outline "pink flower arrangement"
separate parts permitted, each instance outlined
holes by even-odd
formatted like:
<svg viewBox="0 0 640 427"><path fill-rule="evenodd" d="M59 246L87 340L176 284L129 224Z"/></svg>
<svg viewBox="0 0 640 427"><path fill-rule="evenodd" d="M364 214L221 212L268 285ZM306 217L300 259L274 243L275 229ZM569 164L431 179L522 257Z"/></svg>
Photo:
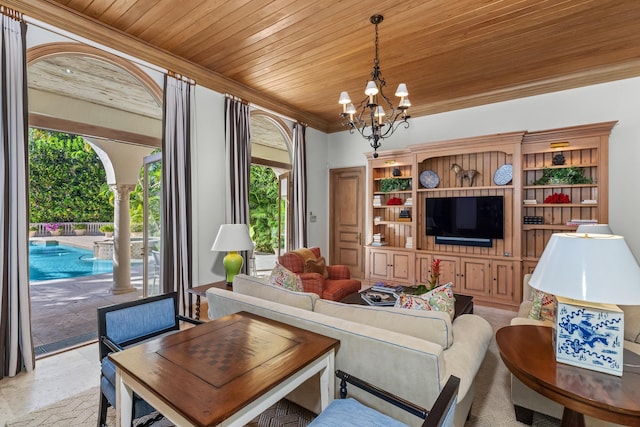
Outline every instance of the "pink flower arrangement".
<svg viewBox="0 0 640 427"><path fill-rule="evenodd" d="M53 232L57 231L60 226L60 224L58 223L46 223L44 226L45 230L49 232Z"/></svg>
<svg viewBox="0 0 640 427"><path fill-rule="evenodd" d="M439 282L440 270L440 266L441 260L436 258L434 258L431 264L430 275L429 286L429 290L433 289L438 286Z"/></svg>

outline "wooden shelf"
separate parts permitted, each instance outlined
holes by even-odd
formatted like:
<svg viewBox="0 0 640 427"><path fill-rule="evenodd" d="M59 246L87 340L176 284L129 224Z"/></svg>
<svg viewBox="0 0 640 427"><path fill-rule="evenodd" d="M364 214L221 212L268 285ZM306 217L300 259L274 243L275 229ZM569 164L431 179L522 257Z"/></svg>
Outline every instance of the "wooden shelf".
<svg viewBox="0 0 640 427"><path fill-rule="evenodd" d="M377 195L398 194L411 194L412 192L412 190L396 190L398 191L380 192L375 192L372 194Z"/></svg>
<svg viewBox="0 0 640 427"><path fill-rule="evenodd" d="M535 230L553 230L574 231L578 228L574 225L554 224L523 224L522 228L524 231Z"/></svg>
<svg viewBox="0 0 640 427"><path fill-rule="evenodd" d="M539 203L537 204L523 204L523 208L536 208L540 207L545 208L585 208L598 207L598 204L586 204L578 203L580 204L572 203Z"/></svg>
<svg viewBox="0 0 640 427"><path fill-rule="evenodd" d="M420 193L423 192L433 192L452 191L487 190L514 189L514 185L509 185L499 186L485 186L461 187L439 188L418 188L416 191Z"/></svg>
<svg viewBox="0 0 640 427"><path fill-rule="evenodd" d="M523 190L533 190L538 189L557 188L595 188L599 186L596 182L591 184L557 184L533 185L529 185L523 186Z"/></svg>
<svg viewBox="0 0 640 427"><path fill-rule="evenodd" d="M412 177L410 176L389 176L391 177L386 177L374 178L374 181L378 181L388 179L412 179Z"/></svg>
<svg viewBox="0 0 640 427"><path fill-rule="evenodd" d="M552 165L548 166L532 167L527 167L523 168L523 171L535 171L547 169L560 169L572 167L581 168L593 167L597 167L599 165L595 164L578 164L574 165Z"/></svg>
<svg viewBox="0 0 640 427"><path fill-rule="evenodd" d="M382 221L374 222L374 226L379 225L399 224L400 225L412 225L412 221L410 220L408 221Z"/></svg>

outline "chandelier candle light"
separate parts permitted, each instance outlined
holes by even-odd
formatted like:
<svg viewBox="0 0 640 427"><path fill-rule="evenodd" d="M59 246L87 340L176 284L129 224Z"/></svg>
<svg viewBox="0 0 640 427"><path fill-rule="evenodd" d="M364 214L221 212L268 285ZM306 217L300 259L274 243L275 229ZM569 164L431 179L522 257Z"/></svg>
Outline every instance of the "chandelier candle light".
<svg viewBox="0 0 640 427"><path fill-rule="evenodd" d="M375 54L373 70L371 74L371 79L367 83L365 90L366 97L362 100L357 109L351 101L349 94L345 91L341 92L339 102L343 107L341 115L343 119L343 125L350 127L350 133L356 130L369 142L374 151L373 157L378 158L377 150L381 145L380 140L392 135L401 123L405 128L409 127L407 111L411 104L408 96L409 94L405 83L400 83L395 93L400 99L398 106L394 107L390 100L383 92L386 83L379 66L378 51L378 24L383 21L383 16L377 14L370 17L370 22L375 25Z"/></svg>

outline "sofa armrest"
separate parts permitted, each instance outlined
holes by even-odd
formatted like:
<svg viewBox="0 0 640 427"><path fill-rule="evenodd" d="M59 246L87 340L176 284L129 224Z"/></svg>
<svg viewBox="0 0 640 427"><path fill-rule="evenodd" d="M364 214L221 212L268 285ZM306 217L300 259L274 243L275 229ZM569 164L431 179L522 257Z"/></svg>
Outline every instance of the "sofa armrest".
<svg viewBox="0 0 640 427"><path fill-rule="evenodd" d="M326 265L328 275L331 280L336 280L349 279L351 278L350 271L346 265Z"/></svg>
<svg viewBox="0 0 640 427"><path fill-rule="evenodd" d="M471 387L478 371L483 362L493 335L493 330L490 324L480 316L471 314L464 314L455 319L453 323L453 333L454 339L453 343L444 353L447 374L453 375L461 379L460 388L460 395L465 396Z"/></svg>

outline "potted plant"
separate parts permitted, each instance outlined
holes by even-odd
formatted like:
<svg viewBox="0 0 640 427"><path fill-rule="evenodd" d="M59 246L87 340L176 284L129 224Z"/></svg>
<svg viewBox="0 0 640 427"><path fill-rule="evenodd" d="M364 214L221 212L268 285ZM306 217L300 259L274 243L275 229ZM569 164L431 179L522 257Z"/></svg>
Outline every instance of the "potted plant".
<svg viewBox="0 0 640 427"><path fill-rule="evenodd" d="M38 231L38 227L33 225L29 227L29 237L34 237Z"/></svg>
<svg viewBox="0 0 640 427"><path fill-rule="evenodd" d="M584 176L584 169L572 166L565 168L545 168L543 171L543 175L532 183L534 185L545 185L549 184L554 185L564 184L564 185L587 184L591 184L593 180Z"/></svg>
<svg viewBox="0 0 640 427"><path fill-rule="evenodd" d="M105 225L100 226L99 230L105 234L106 235L104 236L109 238L113 236L114 230L114 226L111 224L103 224Z"/></svg>
<svg viewBox="0 0 640 427"><path fill-rule="evenodd" d="M135 222L131 224L130 228L131 236L134 237L142 237L143 231L143 224L141 223Z"/></svg>
<svg viewBox="0 0 640 427"><path fill-rule="evenodd" d="M51 236L57 236L61 235L62 231L61 225L58 223L46 223L44 227L46 231L50 233Z"/></svg>
<svg viewBox="0 0 640 427"><path fill-rule="evenodd" d="M81 236L85 234L86 233L87 225L83 223L78 223L80 224L75 224L73 225L73 229L75 233L77 236Z"/></svg>
<svg viewBox="0 0 640 427"><path fill-rule="evenodd" d="M409 190L409 180L404 178L382 178L380 184L380 190L383 192L400 191Z"/></svg>

